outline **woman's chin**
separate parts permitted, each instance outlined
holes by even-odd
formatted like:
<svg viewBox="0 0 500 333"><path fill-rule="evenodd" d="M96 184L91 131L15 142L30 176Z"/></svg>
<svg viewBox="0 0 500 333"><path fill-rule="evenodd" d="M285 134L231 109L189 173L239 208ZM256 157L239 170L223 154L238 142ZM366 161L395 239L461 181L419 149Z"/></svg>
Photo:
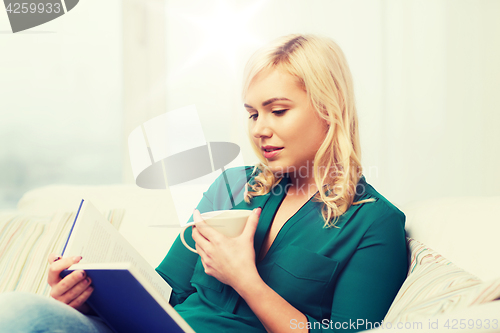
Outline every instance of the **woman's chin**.
<svg viewBox="0 0 500 333"><path fill-rule="evenodd" d="M283 175L289 172L290 166L286 165L283 165L279 163L268 162L268 164L267 164L272 173L277 177L283 177Z"/></svg>

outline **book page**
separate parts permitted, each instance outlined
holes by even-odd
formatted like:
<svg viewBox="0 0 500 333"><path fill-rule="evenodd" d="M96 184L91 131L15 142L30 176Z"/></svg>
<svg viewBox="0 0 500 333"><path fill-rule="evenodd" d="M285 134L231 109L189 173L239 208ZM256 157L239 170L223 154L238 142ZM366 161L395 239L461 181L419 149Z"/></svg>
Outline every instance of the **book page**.
<svg viewBox="0 0 500 333"><path fill-rule="evenodd" d="M168 302L171 292L171 288L163 279L121 234L107 220L88 200L84 200L75 222L73 229L70 234L68 242L63 254L64 257L73 256L82 256L81 264L128 262L132 264Z"/></svg>

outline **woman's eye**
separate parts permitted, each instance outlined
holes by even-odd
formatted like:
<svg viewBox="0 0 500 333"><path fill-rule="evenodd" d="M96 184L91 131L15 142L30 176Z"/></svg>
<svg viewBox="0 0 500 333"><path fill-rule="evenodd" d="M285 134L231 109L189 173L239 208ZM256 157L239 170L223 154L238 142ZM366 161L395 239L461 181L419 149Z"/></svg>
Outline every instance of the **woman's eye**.
<svg viewBox="0 0 500 333"><path fill-rule="evenodd" d="M272 111L273 113L278 115L282 114L286 111L288 110L286 109L282 109L284 110L278 110Z"/></svg>
<svg viewBox="0 0 500 333"><path fill-rule="evenodd" d="M255 120L257 118L258 114L251 114L249 117L249 119L251 119Z"/></svg>

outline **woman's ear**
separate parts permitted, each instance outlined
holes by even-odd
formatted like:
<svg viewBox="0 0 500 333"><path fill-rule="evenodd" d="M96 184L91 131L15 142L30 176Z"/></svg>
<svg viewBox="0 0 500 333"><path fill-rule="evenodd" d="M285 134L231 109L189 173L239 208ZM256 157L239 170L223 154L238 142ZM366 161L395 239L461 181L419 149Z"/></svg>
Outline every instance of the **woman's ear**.
<svg viewBox="0 0 500 333"><path fill-rule="evenodd" d="M327 127L328 129L331 125L331 121L327 119L325 120Z"/></svg>

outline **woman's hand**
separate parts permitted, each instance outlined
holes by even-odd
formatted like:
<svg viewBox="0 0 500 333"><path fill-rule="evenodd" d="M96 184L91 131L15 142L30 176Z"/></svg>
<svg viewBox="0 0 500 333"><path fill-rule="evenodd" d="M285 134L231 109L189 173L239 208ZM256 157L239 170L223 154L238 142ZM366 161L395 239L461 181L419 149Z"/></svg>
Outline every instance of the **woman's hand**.
<svg viewBox="0 0 500 333"><path fill-rule="evenodd" d="M198 223L193 227L192 236L206 273L216 278L221 282L231 286L245 301L262 323L268 332L287 332L292 331L290 324L291 320L296 320L297 324L306 327L307 317L291 305L267 285L261 278L256 268L254 244L254 237L258 222L261 209L257 208L250 216L241 235L234 238L228 238L206 224L197 210L193 213L194 222ZM296 332L307 332L309 329L300 330ZM276 309L281 309L277 313Z"/></svg>
<svg viewBox="0 0 500 333"><path fill-rule="evenodd" d="M194 221L197 223L192 232L192 237L196 244L196 248L201 258L206 274L214 277L221 282L231 286L237 291L254 278L260 278L257 270L255 261L254 238L255 232L258 224L261 208L256 208L248 219L241 235L233 238L229 238L210 227L203 220L198 210L193 213Z"/></svg>
<svg viewBox="0 0 500 333"><path fill-rule="evenodd" d="M50 265L48 275L48 283L51 287L50 296L59 301L65 303L83 313L88 313L90 309L88 305L85 303L94 289L90 286L91 280L86 275L85 271L79 270L73 272L61 279L60 274L62 271L79 262L83 258L79 257L62 258L51 253L48 258Z"/></svg>

